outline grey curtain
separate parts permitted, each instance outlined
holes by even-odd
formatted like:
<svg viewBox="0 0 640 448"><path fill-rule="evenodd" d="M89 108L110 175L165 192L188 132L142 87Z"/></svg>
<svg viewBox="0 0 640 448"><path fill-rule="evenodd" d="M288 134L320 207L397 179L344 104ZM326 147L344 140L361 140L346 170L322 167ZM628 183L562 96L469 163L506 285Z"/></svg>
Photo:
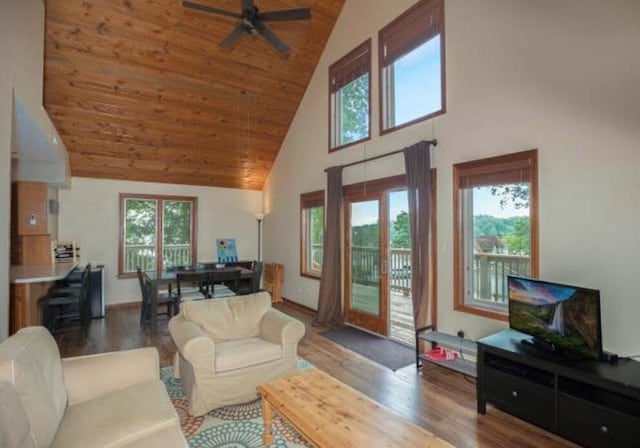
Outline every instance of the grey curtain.
<svg viewBox="0 0 640 448"><path fill-rule="evenodd" d="M411 244L411 287L415 328L420 328L432 323L429 272L430 272L429 259L431 204L431 181L430 142L423 141L404 149L405 166L407 179L409 206L409 221Z"/></svg>
<svg viewBox="0 0 640 448"><path fill-rule="evenodd" d="M328 168L327 176L327 197L325 209L325 221L323 243L323 261L317 313L313 323L319 325L343 324L342 298L341 291L342 286L341 277L341 252L340 247L341 237L340 232L341 226L340 222L342 202L342 166Z"/></svg>

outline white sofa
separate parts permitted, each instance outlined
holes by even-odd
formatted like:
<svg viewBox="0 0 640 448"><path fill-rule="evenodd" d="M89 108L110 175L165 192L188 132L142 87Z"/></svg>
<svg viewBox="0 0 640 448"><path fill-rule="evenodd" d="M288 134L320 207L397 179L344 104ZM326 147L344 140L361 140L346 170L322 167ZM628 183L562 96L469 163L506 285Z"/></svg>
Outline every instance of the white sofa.
<svg viewBox="0 0 640 448"><path fill-rule="evenodd" d="M180 376L189 402L190 413L197 416L203 415L211 410L227 405L248 402L257 398L256 387L261 384L297 372L297 347L306 330L303 323L271 307L271 298L267 292L243 296L182 303L180 314L169 321L169 331L178 349L176 357L176 376Z"/></svg>
<svg viewBox="0 0 640 448"><path fill-rule="evenodd" d="M159 363L157 349L150 348L62 359L55 341L44 327L30 327L21 330L0 344L0 448L56 448L133 447L137 448L156 447L189 447L180 427L177 414L159 377Z"/></svg>

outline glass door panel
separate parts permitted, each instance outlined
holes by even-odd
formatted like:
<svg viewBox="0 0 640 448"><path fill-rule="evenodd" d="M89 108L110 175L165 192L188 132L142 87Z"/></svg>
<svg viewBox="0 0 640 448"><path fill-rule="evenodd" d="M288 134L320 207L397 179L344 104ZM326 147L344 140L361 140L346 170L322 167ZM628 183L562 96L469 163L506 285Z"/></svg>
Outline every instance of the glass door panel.
<svg viewBox="0 0 640 448"><path fill-rule="evenodd" d="M386 215L384 211L386 208L384 199L378 195L370 195L348 200L346 204L346 272L345 313L347 322L383 335L387 335L387 326L388 312L387 307L386 266Z"/></svg>
<svg viewBox="0 0 640 448"><path fill-rule="evenodd" d="M380 242L379 201L374 200L370 201L351 203L350 241L351 263L351 309L357 311L369 314L373 316L380 316Z"/></svg>
<svg viewBox="0 0 640 448"><path fill-rule="evenodd" d="M390 225L389 238L389 282L390 317L389 336L406 344L415 345L415 335L413 315L413 307L411 295L411 241L409 229L408 200L407 189L388 192L389 208L389 221Z"/></svg>

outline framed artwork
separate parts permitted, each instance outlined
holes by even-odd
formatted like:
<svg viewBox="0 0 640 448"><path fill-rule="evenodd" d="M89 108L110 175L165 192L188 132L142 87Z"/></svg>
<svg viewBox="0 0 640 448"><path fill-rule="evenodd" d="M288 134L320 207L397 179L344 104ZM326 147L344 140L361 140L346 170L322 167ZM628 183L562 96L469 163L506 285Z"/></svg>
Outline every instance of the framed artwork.
<svg viewBox="0 0 640 448"><path fill-rule="evenodd" d="M234 262L238 260L236 243L235 239L217 239L216 241L218 261L222 263L229 262Z"/></svg>

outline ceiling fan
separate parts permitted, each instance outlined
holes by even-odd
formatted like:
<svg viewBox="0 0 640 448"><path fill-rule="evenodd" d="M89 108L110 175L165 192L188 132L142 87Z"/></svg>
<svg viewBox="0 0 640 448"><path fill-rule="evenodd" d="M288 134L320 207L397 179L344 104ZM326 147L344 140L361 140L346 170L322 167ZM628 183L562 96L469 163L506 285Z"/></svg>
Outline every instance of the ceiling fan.
<svg viewBox="0 0 640 448"><path fill-rule="evenodd" d="M308 20L311 18L311 13L309 8L288 9L264 12L260 12L255 5L253 0L241 0L242 12L238 13L187 1L182 2L184 7L209 13L221 15L238 19L238 24L228 36L219 43L220 47L224 49L231 49L241 34L247 34L255 36L261 35L283 56L287 55L290 51L290 47L277 36L264 22L271 21L285 21Z"/></svg>

